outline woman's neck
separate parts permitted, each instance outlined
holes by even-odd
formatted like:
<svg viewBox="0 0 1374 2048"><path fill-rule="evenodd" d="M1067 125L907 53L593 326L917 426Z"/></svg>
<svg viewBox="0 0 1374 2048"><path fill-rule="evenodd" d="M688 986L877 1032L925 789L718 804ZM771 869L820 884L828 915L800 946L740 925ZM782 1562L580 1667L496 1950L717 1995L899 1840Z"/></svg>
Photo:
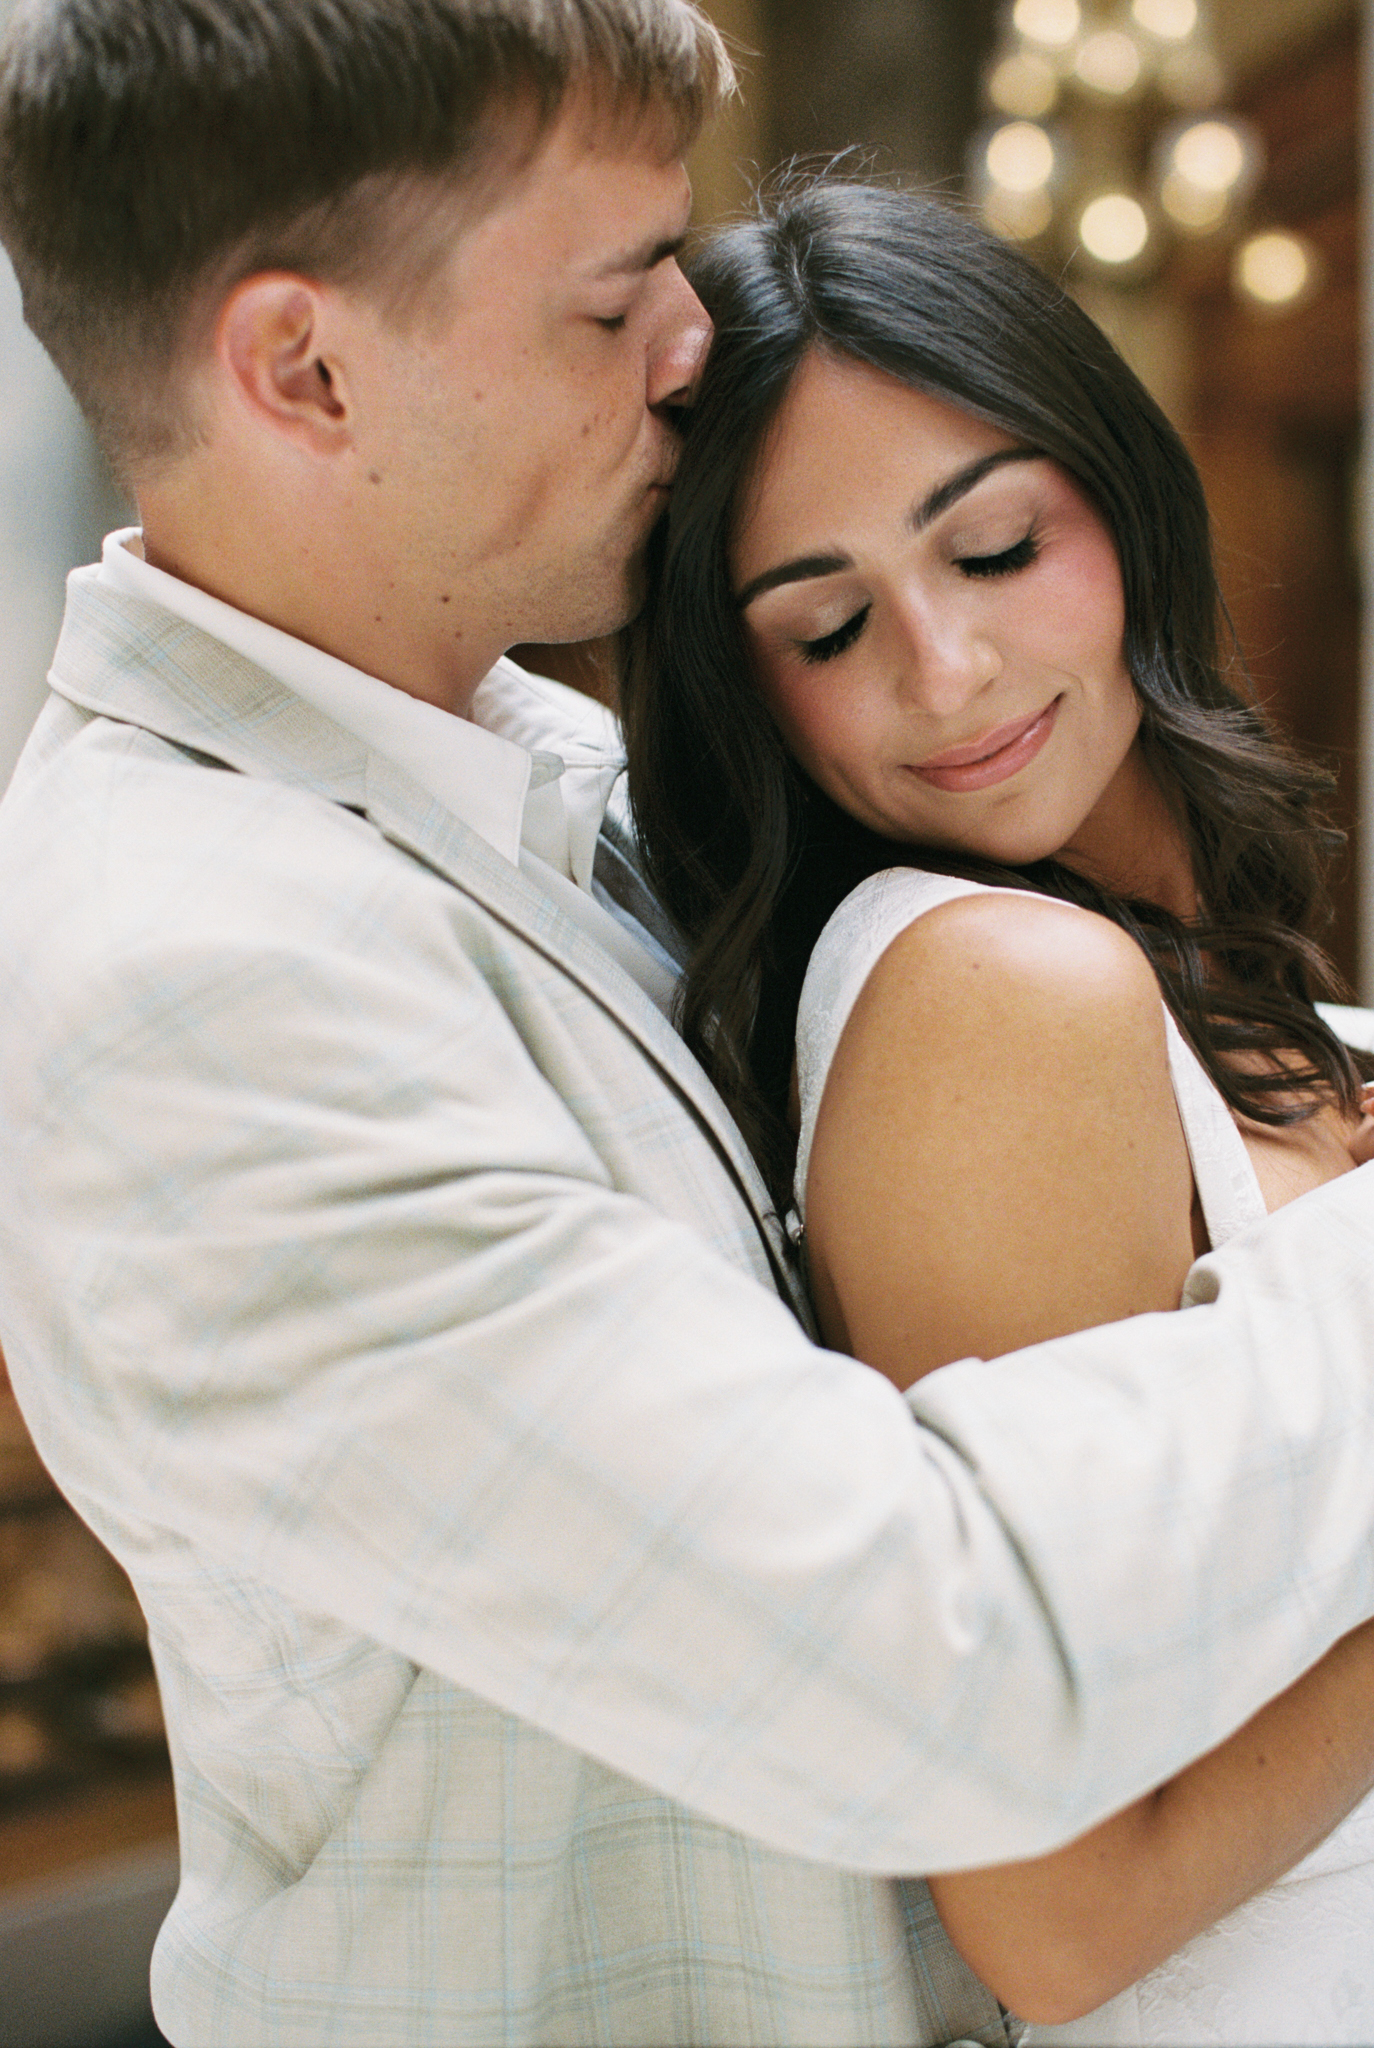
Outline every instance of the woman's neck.
<svg viewBox="0 0 1374 2048"><path fill-rule="evenodd" d="M1118 895L1154 903L1185 922L1198 915L1198 889L1185 834L1148 765L1137 740L1088 818L1056 856L1063 864Z"/></svg>

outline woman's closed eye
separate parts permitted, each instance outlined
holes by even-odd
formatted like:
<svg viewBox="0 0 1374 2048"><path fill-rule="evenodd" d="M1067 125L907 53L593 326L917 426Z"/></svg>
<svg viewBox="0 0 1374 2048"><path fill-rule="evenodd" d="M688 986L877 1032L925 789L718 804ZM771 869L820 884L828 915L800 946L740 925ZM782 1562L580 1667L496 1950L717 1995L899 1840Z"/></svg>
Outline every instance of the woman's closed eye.
<svg viewBox="0 0 1374 2048"><path fill-rule="evenodd" d="M956 557L956 565L963 575L974 578L992 578L1011 575L1030 566L1037 559L1039 552L1039 541L1033 530L1010 548L994 554Z"/></svg>
<svg viewBox="0 0 1374 2048"><path fill-rule="evenodd" d="M818 664L834 660L847 651L858 639L869 617L872 605L864 605L839 627L827 635L811 640L797 642L798 653L804 662Z"/></svg>
<svg viewBox="0 0 1374 2048"><path fill-rule="evenodd" d="M1033 528L1017 543L999 552L985 555L963 555L955 558L954 565L962 576L973 579L993 579L1013 575L1031 566L1040 554L1040 539ZM808 665L824 664L839 658L857 642L869 619L872 604L865 604L829 634L810 639L799 639L794 643L800 659Z"/></svg>

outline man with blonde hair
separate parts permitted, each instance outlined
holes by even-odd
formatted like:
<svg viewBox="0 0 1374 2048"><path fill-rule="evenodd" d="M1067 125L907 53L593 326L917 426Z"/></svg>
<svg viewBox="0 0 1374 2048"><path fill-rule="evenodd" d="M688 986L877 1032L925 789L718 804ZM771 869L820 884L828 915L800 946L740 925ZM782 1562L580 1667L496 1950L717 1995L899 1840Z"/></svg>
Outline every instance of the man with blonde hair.
<svg viewBox="0 0 1374 2048"><path fill-rule="evenodd" d="M905 1403L885 1379L809 1343L785 1245L741 1140L672 1030L673 946L636 874L611 720L503 658L512 643L602 634L629 618L709 329L677 262L690 206L681 150L731 86L721 41L688 0L35 0L19 10L0 62L0 227L41 335L138 499L141 522L74 577L48 704L0 814L0 959L5 1008L0 1334L35 1437L69 1496L130 1570L148 1616L176 1769L184 1875L153 1964L159 2022L177 2044L888 2043L1008 2039L1006 2018L949 1947L912 1872L1032 1854L1076 1833L1211 1746L1374 1607L1374 1291L1368 1175L1350 1175L1201 1269L1196 1310L930 1376ZM1101 1422L1089 1457L1067 1425L1089 1373Z"/></svg>

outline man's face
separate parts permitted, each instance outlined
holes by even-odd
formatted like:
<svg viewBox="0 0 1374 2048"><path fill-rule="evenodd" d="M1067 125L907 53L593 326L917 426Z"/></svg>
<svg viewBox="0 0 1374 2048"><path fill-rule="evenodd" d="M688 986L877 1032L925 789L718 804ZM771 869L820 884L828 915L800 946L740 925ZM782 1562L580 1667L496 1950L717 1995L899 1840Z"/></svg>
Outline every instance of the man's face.
<svg viewBox="0 0 1374 2048"><path fill-rule="evenodd" d="M457 234L437 285L434 311L403 327L376 317L358 426L359 509L375 539L373 558L390 596L432 619L455 667L477 681L496 653L519 640L568 641L600 635L625 622L639 602L639 565L647 535L664 504L678 456L671 412L686 397L710 338L709 321L674 260L689 217L690 192L683 165L666 147L659 122L617 126L575 99L507 187Z"/></svg>

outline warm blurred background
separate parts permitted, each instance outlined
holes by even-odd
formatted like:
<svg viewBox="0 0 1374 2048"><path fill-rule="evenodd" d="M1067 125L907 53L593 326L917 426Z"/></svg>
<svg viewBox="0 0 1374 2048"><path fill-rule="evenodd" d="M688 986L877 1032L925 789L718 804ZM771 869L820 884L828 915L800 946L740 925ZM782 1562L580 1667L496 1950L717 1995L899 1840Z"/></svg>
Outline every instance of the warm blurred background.
<svg viewBox="0 0 1374 2048"><path fill-rule="evenodd" d="M1111 332L1191 442L1212 496L1226 593L1253 677L1277 719L1336 766L1350 851L1341 874L1334 951L1353 984L1374 1000L1374 832L1361 834L1361 790L1374 797L1374 662L1363 648L1362 596L1369 574L1369 462L1362 453L1363 201L1374 100L1362 39L1372 0L875 0L705 0L739 55L745 97L693 157L699 217L703 224L741 210L758 175L784 159L857 149L878 174L913 180L973 205L1060 274ZM125 1583L48 1485L0 1381L0 2048L101 2048L155 2042L143 1988L148 1947L175 1875L169 1775L138 1612ZM13 277L0 259L0 785L40 704L68 566L92 557L120 505L61 385L22 325Z"/></svg>

